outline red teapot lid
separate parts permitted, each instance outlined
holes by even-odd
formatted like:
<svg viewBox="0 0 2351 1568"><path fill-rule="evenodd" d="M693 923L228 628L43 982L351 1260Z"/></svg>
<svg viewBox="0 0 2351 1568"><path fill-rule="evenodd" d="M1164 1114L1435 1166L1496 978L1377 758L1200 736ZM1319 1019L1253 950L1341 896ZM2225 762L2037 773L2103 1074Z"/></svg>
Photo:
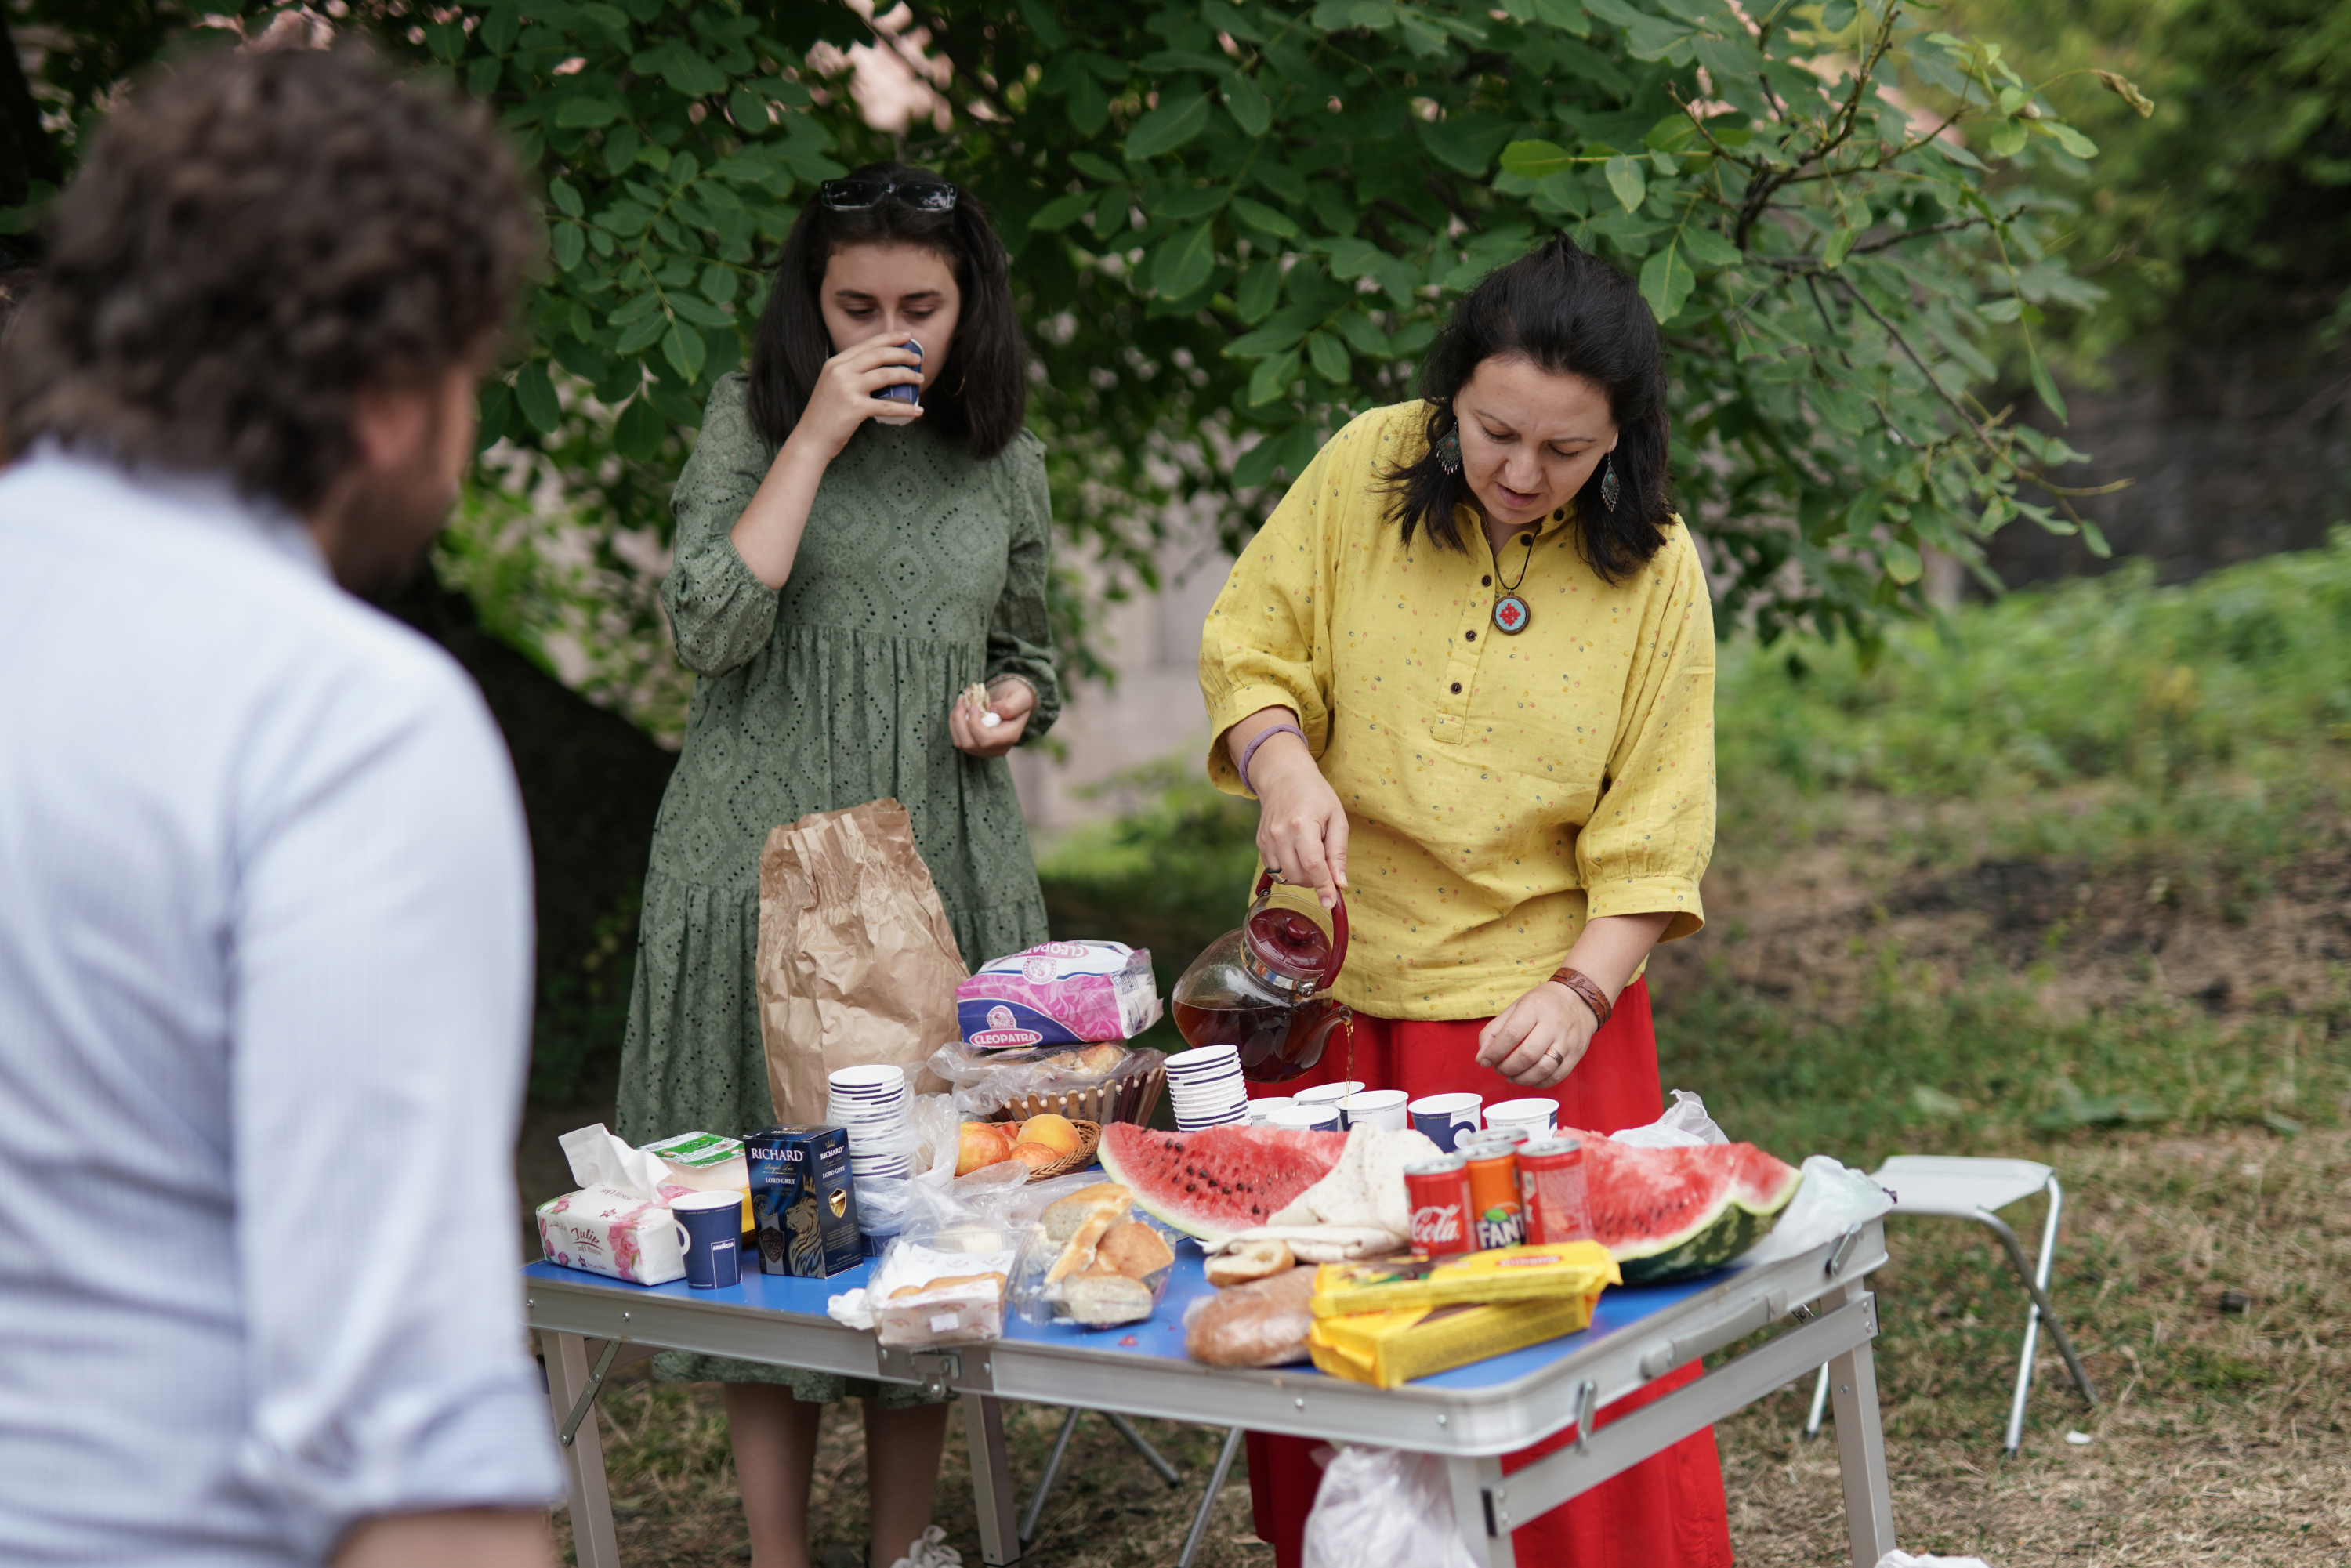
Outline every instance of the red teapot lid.
<svg viewBox="0 0 2351 1568"><path fill-rule="evenodd" d="M1343 894L1336 907L1330 912L1331 929L1327 932L1305 909L1272 902L1272 886L1282 879L1271 869L1262 873L1254 890L1254 904L1242 926L1242 948L1249 970L1273 989L1295 994L1301 1001L1332 984L1343 965L1348 940L1348 921Z"/></svg>

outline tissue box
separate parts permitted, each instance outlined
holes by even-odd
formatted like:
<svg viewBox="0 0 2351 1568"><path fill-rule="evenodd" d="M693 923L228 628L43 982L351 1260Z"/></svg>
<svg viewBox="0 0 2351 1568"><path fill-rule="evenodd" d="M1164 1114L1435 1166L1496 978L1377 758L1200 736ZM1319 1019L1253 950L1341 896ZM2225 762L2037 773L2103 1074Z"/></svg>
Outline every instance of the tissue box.
<svg viewBox="0 0 2351 1568"><path fill-rule="evenodd" d="M768 1274L825 1279L856 1265L863 1256L857 1223L846 1129L834 1125L771 1126L745 1138L762 1272Z"/></svg>
<svg viewBox="0 0 2351 1568"><path fill-rule="evenodd" d="M1049 942L987 963L956 988L958 1024L967 1043L982 1049L1018 1049L1041 1045L1097 1043L1134 1038L1155 1022L1161 1013L1148 951L1110 942Z"/></svg>
<svg viewBox="0 0 2351 1568"><path fill-rule="evenodd" d="M545 1259L549 1261L642 1285L656 1285L681 1279L685 1271L678 1224L666 1205L609 1186L591 1186L542 1203L535 1212Z"/></svg>
<svg viewBox="0 0 2351 1568"><path fill-rule="evenodd" d="M743 1195L741 1228L746 1234L755 1229L745 1148L740 1140L696 1131L643 1145L643 1152L662 1159L673 1180L664 1184L665 1197L675 1196L666 1189L674 1186L684 1191L735 1191Z"/></svg>

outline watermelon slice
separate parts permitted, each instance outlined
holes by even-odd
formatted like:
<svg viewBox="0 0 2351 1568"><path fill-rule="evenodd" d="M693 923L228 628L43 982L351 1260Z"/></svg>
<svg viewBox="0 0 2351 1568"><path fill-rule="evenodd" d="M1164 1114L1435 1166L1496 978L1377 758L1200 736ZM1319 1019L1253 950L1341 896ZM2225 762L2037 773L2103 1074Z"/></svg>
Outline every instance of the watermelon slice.
<svg viewBox="0 0 2351 1568"><path fill-rule="evenodd" d="M1651 1283L1697 1275L1731 1261L1766 1234L1802 1183L1802 1172L1747 1143L1678 1148L1647 1148L1617 1143L1601 1134L1583 1134L1588 1212L1593 1234L1616 1258L1626 1283Z"/></svg>
<svg viewBox="0 0 2351 1568"><path fill-rule="evenodd" d="M1260 1225L1334 1168L1346 1145L1345 1134L1293 1132L1240 1126L1220 1126L1196 1133L1164 1133L1126 1123L1113 1123L1103 1129L1098 1155L1109 1176L1135 1193L1135 1204L1165 1223L1206 1242Z"/></svg>

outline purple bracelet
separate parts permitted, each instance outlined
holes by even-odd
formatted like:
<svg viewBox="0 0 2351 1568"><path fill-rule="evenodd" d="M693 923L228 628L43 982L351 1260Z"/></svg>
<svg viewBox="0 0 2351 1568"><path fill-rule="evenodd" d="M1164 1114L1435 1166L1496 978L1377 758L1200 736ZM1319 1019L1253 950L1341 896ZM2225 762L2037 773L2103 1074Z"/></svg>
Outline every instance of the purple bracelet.
<svg viewBox="0 0 2351 1568"><path fill-rule="evenodd" d="M1249 766L1259 748L1268 740L1275 736L1286 733L1296 736L1303 742L1308 741L1305 734L1298 726L1291 724L1281 724L1260 732L1245 747L1237 765L1237 770L1244 788L1253 794L1257 793L1249 779Z"/></svg>

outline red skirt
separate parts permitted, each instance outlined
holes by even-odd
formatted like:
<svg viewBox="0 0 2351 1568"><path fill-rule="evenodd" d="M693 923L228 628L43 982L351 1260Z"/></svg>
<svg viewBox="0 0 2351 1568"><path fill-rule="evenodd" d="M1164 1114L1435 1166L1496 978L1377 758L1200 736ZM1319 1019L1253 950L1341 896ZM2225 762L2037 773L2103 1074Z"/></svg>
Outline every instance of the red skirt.
<svg viewBox="0 0 2351 1568"><path fill-rule="evenodd" d="M1732 1562L1719 1461L1710 1427L1680 1442L1513 1532L1517 1561L1526 1568L1728 1568ZM1416 1022L1357 1017L1353 1029L1335 1031L1318 1067L1276 1092L1354 1078L1375 1089L1403 1089L1415 1096L1475 1091L1490 1103L1531 1093L1476 1062L1478 1034L1488 1019ZM1638 979L1625 990L1583 1060L1551 1095L1560 1103L1559 1125L1609 1132L1654 1121L1664 1110L1646 981ZM1256 1531L1276 1549L1276 1568L1301 1568L1303 1528L1322 1479L1310 1440L1251 1432L1247 1441ZM1604 1426L1703 1375L1693 1363L1601 1409L1594 1426ZM1574 1437L1572 1429L1502 1459L1506 1474L1564 1446Z"/></svg>

